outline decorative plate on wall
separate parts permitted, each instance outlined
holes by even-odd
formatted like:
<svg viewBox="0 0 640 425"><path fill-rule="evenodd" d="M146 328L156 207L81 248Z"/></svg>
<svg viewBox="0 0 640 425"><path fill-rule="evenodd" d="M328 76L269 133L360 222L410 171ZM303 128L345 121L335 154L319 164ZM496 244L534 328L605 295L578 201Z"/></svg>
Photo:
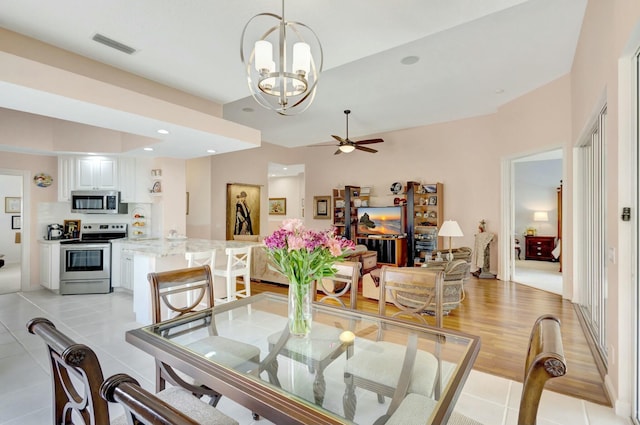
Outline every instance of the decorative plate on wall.
<svg viewBox="0 0 640 425"><path fill-rule="evenodd" d="M390 189L393 194L399 194L402 190L402 184L399 182L395 182L391 185Z"/></svg>
<svg viewBox="0 0 640 425"><path fill-rule="evenodd" d="M39 187L48 187L52 184L53 180L51 176L47 174L41 173L36 175L35 175L33 179L34 183L35 184Z"/></svg>

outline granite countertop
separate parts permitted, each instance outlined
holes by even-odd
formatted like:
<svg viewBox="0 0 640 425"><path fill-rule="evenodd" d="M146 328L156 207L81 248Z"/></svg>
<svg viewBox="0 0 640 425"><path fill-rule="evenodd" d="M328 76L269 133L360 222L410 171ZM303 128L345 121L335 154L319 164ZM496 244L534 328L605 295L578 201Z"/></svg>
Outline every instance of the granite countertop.
<svg viewBox="0 0 640 425"><path fill-rule="evenodd" d="M220 249L261 245L257 242L235 241L196 239L192 238L180 239L156 238L158 239L122 239L117 242L123 245L122 249L133 253L139 255L154 257L161 257L173 255L184 255L191 252L211 251L216 249Z"/></svg>

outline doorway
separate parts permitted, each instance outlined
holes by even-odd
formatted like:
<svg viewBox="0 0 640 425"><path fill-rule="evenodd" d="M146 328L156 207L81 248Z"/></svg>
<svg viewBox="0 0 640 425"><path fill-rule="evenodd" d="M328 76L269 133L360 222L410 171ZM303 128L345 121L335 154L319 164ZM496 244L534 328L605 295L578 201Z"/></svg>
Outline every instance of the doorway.
<svg viewBox="0 0 640 425"><path fill-rule="evenodd" d="M264 234L270 234L281 226L283 220L294 218L304 220L305 214L304 204L305 200L305 164L281 164L270 162L268 165L268 196L271 203L276 203L280 207L276 210L269 209L267 232Z"/></svg>
<svg viewBox="0 0 640 425"><path fill-rule="evenodd" d="M2 214L0 218L0 294L17 292L22 289L23 273L23 246L22 242L23 236L22 232L24 213L23 178L22 174L14 171L0 170L0 195Z"/></svg>
<svg viewBox="0 0 640 425"><path fill-rule="evenodd" d="M561 207L562 203L561 190L563 168L562 149L557 149L511 159L511 176L510 229L512 252L509 256L509 280L561 295L563 291L563 283L561 269Z"/></svg>

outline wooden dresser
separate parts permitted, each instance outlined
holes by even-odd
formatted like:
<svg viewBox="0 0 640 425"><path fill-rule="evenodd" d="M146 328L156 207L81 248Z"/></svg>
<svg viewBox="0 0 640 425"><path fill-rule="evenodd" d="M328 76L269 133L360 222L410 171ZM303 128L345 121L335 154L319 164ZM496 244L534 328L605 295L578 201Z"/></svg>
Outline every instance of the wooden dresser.
<svg viewBox="0 0 640 425"><path fill-rule="evenodd" d="M552 252L555 247L554 243L556 238L552 236L525 236L525 259L529 260L552 261L554 259Z"/></svg>

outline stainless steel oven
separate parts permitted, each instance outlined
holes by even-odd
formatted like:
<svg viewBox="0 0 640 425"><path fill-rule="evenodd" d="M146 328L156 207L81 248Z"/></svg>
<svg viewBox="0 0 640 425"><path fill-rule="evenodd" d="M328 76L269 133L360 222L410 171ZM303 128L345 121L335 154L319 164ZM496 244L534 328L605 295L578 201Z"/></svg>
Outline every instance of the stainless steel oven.
<svg viewBox="0 0 640 425"><path fill-rule="evenodd" d="M111 247L110 240L127 237L127 224L83 224L79 240L61 241L60 256L61 261L60 276L60 294L111 293Z"/></svg>

